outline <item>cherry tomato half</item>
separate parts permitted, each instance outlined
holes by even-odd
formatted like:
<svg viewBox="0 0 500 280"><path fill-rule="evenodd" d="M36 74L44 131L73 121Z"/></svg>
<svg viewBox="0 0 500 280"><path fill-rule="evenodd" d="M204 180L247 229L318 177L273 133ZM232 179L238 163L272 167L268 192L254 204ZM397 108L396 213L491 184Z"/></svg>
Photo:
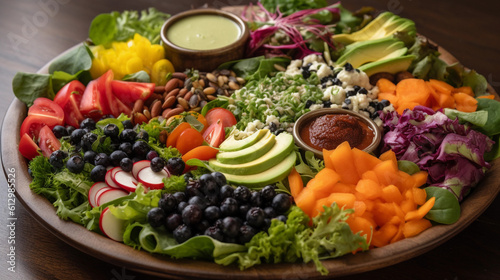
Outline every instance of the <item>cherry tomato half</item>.
<svg viewBox="0 0 500 280"><path fill-rule="evenodd" d="M22 135L22 136L19 143L19 150L22 155L29 160L31 160L37 156L40 155L40 149L38 146L33 140L27 133L26 133Z"/></svg>
<svg viewBox="0 0 500 280"><path fill-rule="evenodd" d="M74 127L78 128L80 123L84 118L79 109L80 104L85 87L82 83L77 80L73 80L64 86L56 95L53 101L58 104L64 111L64 115L65 123Z"/></svg>
<svg viewBox="0 0 500 280"><path fill-rule="evenodd" d="M52 131L52 129L47 126L45 126L40 130L39 137L39 146L42 151L43 155L48 158L55 151L60 149L61 145L59 141L55 136Z"/></svg>
<svg viewBox="0 0 500 280"><path fill-rule="evenodd" d="M170 134L167 139L166 144L167 147L176 147L177 140L182 132L187 129L191 127L189 123L184 122L180 124L170 133Z"/></svg>
<svg viewBox="0 0 500 280"><path fill-rule="evenodd" d="M205 118L207 121L208 125L211 125L219 120L222 122L222 125L225 129L225 127L229 127L235 125L237 122L235 117L232 113L232 112L224 108L214 108L212 109L211 109L206 113Z"/></svg>
<svg viewBox="0 0 500 280"><path fill-rule="evenodd" d="M183 155L193 149L203 144L203 138L200 132L193 128L187 128L180 134L178 138L176 143L176 147L179 151Z"/></svg>
<svg viewBox="0 0 500 280"><path fill-rule="evenodd" d="M225 138L225 131L221 121L217 121L217 122L210 125L206 130L203 135L204 140L211 146L217 148L218 148Z"/></svg>

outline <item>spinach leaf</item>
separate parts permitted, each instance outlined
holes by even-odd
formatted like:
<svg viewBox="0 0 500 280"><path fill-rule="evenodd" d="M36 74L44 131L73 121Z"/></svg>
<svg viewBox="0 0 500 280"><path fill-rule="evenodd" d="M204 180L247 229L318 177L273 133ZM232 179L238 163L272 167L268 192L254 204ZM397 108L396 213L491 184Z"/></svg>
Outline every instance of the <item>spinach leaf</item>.
<svg viewBox="0 0 500 280"><path fill-rule="evenodd" d="M478 98L477 109L476 111L486 111L488 114L488 118L484 126L480 127L479 130L487 135L491 137L492 136L500 133L500 102L496 100L487 99L483 98Z"/></svg>
<svg viewBox="0 0 500 280"><path fill-rule="evenodd" d="M247 80L259 80L269 75L274 72L279 71L273 66L276 64L285 67L290 63L290 59L282 57L275 57L266 59L264 56L259 56L250 58L232 61L221 64L218 68L221 69L229 69L234 71L236 75L243 78Z"/></svg>
<svg viewBox="0 0 500 280"><path fill-rule="evenodd" d="M52 99L56 96L52 87L52 82L51 75L45 74L34 74L30 73L18 72L15 76L12 82L12 86L14 94L18 99L25 103L28 107L32 105L35 99L39 97L44 97Z"/></svg>
<svg viewBox="0 0 500 280"><path fill-rule="evenodd" d="M92 59L93 57L91 52L85 44L82 44L78 47L73 49L54 60L49 67L49 74L54 74L55 71L59 71L64 72L70 75L76 75L83 70L89 70L92 65Z"/></svg>
<svg viewBox="0 0 500 280"><path fill-rule="evenodd" d="M418 166L418 165L411 161L403 160L398 160L398 169L410 175L412 175L420 171L420 169Z"/></svg>
<svg viewBox="0 0 500 280"><path fill-rule="evenodd" d="M116 20L116 13L104 14L100 14L93 19L90 26L89 31L89 37L95 45L106 45L112 41L113 41L116 31L117 33Z"/></svg>
<svg viewBox="0 0 500 280"><path fill-rule="evenodd" d="M434 205L425 217L430 220L443 224L453 224L459 219L461 211L459 202L455 195L450 191L443 188L430 186L432 187L425 188L427 195L426 201L427 200L434 196L436 200Z"/></svg>
<svg viewBox="0 0 500 280"><path fill-rule="evenodd" d="M139 11L124 11L121 13L115 11L107 14L101 14L95 17L92 22L89 29L89 38L97 45L104 45L105 47L109 47L113 41L126 41L130 39L137 33L146 38L153 44L159 44L160 40L160 33L162 25L171 15L159 11L154 8L150 8L147 10Z"/></svg>
<svg viewBox="0 0 500 280"><path fill-rule="evenodd" d="M444 112L447 117L451 119L455 119L458 118L461 123L467 122L479 127L483 127L487 122L488 118L488 112L483 110L478 111L469 113L456 110L454 109L446 108L445 107Z"/></svg>
<svg viewBox="0 0 500 280"><path fill-rule="evenodd" d="M273 58L265 59L261 60L256 71L253 72L253 74L243 77L247 80L259 80L264 78L278 71L275 67L275 65L279 65L283 67L285 67L290 63L290 59L281 57L275 57Z"/></svg>

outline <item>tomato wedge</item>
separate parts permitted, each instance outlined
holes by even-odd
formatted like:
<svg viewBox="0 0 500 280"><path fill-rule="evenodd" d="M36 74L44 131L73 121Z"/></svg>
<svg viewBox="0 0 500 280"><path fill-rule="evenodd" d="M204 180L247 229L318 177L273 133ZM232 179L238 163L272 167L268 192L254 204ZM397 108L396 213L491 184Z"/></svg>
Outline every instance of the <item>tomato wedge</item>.
<svg viewBox="0 0 500 280"><path fill-rule="evenodd" d="M109 114L109 110L107 107L107 103L106 98L99 90L97 80L94 80L89 82L82 96L81 102L79 107L81 114L85 117L89 117L95 120L99 120L104 114Z"/></svg>
<svg viewBox="0 0 500 280"><path fill-rule="evenodd" d="M55 118L59 120L60 124L64 124L64 113L62 108L55 102L47 98L43 97L40 97L35 99L33 105L29 108L28 113L28 115L48 116Z"/></svg>
<svg viewBox="0 0 500 280"><path fill-rule="evenodd" d="M61 107L64 112L65 123L74 127L78 128L80 123L84 118L80 111L79 107L81 102L82 96L85 90L85 86L81 82L77 80L73 80L64 86L55 96L54 101L56 103Z"/></svg>
<svg viewBox="0 0 500 280"><path fill-rule="evenodd" d="M222 124L223 128L228 127L235 125L237 121L235 117L232 113L232 112L224 108L215 108L211 109L206 113L205 118L207 121L208 125L211 125L215 123L219 120L223 123Z"/></svg>
<svg viewBox="0 0 500 280"><path fill-rule="evenodd" d="M101 94L104 95L109 111L113 116L118 117L122 113L129 115L131 114L131 108L126 105L119 99L115 96L112 89L112 85L114 74L112 70L108 70L107 72L97 79L98 87Z"/></svg>
<svg viewBox="0 0 500 280"><path fill-rule="evenodd" d="M27 133L26 133L22 135L22 136L19 143L19 150L20 152L26 159L31 160L37 156L40 155L40 149L36 143L33 140Z"/></svg>
<svg viewBox="0 0 500 280"><path fill-rule="evenodd" d="M203 135L203 139L211 146L215 148L218 148L225 138L225 130L222 124L222 121L217 121L217 122L210 125L206 130Z"/></svg>
<svg viewBox="0 0 500 280"><path fill-rule="evenodd" d="M20 131L21 138L25 133L29 135L29 137L35 139L35 141L38 140L40 131L44 126L48 126L50 130L57 125L62 125L60 119L47 115L28 115L24 120L21 126Z"/></svg>
<svg viewBox="0 0 500 280"><path fill-rule="evenodd" d="M52 129L47 126L45 126L40 130L39 137L39 146L42 151L43 155L48 158L55 151L60 149L61 145L59 141L55 136L52 131Z"/></svg>
<svg viewBox="0 0 500 280"><path fill-rule="evenodd" d="M133 103L139 99L144 100L148 99L154 91L155 87L154 83L129 82L125 81L113 80L111 83L111 88L114 95L120 100L129 106L133 106Z"/></svg>

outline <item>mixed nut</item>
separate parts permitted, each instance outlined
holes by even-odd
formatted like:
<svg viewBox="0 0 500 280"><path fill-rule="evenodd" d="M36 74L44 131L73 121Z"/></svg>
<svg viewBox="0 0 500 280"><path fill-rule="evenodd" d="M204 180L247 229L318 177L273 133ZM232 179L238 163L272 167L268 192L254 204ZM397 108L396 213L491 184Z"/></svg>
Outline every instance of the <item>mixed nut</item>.
<svg viewBox="0 0 500 280"><path fill-rule="evenodd" d="M153 118L161 117L166 119L186 111L192 111L199 112L209 101L214 100L219 96L229 96L236 90L240 89L245 83L245 79L239 77L232 71L224 69L222 70L215 70L208 73L204 72L200 72L197 76L193 75L190 78L187 73L178 72L174 72L171 77L164 86L157 86L153 94L146 100L137 100L134 105L131 119L134 124L146 122Z"/></svg>

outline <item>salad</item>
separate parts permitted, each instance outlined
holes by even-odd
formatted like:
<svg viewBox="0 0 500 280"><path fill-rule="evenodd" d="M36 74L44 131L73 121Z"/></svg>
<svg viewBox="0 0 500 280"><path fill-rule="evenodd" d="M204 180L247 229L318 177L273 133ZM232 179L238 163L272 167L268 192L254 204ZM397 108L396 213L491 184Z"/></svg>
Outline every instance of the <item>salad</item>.
<svg viewBox="0 0 500 280"><path fill-rule="evenodd" d="M485 77L459 66L423 71L440 63L428 42L416 35L411 21L390 14L358 18L338 4L294 8L282 11L269 8L269 0L257 5L266 16L248 20L253 27L253 39L263 35L271 22L284 30L264 39L246 59L226 63L206 74L192 69L174 69L155 40L162 22L170 16L151 9L147 11L104 14L96 17L90 27L89 36L93 43L81 45L51 64L48 75L18 73L13 82L14 94L30 107L21 129L20 153L27 158L33 179L30 188L53 203L58 216L134 248L178 258L202 258L224 265L237 264L242 270L261 263L312 261L323 276L328 273L321 260L384 246L417 235L435 223L452 224L460 217L460 203L484 176L490 161L498 156L498 135L495 110L499 103L484 91ZM333 150L325 150L321 160L295 147L290 131L299 116L320 108L339 108L356 111L372 119L386 132L380 154L372 155L351 147L345 142ZM375 21L395 26L393 33L380 35L372 30ZM108 38L96 37L104 26L117 32ZM374 49L389 52L373 59ZM372 35L369 40L359 40L359 33ZM359 57L359 48L369 58ZM428 49L426 56L417 50Z"/></svg>

